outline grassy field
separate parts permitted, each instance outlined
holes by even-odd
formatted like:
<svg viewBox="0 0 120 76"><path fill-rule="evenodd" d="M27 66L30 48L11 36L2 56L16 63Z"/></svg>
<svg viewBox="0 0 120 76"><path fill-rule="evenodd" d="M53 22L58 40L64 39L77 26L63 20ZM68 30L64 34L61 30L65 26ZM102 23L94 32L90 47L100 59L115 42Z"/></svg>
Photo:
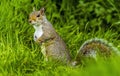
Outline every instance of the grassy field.
<svg viewBox="0 0 120 76"><path fill-rule="evenodd" d="M57 0L59 1L51 0L0 0L0 76L25 76L23 75L32 76L84 76L120 76L120 72L119 68L120 66L120 62L119 57L111 57L110 59L106 60L105 61L100 58L96 63L90 62L87 66L83 66L79 65L75 67L65 66L66 65L61 65L58 63L45 62L43 61L43 57L40 50L40 46L33 41L33 36L34 30L33 28L28 22L29 15L32 10L34 6L39 10L43 5L46 9L46 15L48 19L53 25L56 30L62 38L63 38L67 45L70 50L71 55L73 59L76 55L78 50L85 40L89 39L94 38L96 37L105 39L114 44L114 46L120 50L120 18L120 11L118 2L117 2L113 0L107 0L103 2L102 0L92 1L87 2L87 0Z"/></svg>

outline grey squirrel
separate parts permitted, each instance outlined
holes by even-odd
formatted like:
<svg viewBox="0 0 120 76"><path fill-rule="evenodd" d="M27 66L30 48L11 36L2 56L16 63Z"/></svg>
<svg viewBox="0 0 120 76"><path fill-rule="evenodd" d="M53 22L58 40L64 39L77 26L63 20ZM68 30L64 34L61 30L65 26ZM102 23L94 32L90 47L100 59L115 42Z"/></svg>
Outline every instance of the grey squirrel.
<svg viewBox="0 0 120 76"><path fill-rule="evenodd" d="M104 54L102 55L107 56L111 55L112 51L113 50L114 50L116 54L120 54L118 50L106 41L105 40L96 38L86 41L83 44L80 48L78 52L75 60L74 61L72 60L70 55L69 50L66 45L64 41L62 39L57 33L50 22L47 19L44 12L44 8L41 8L41 9L37 11L35 10L34 9L32 13L30 13L29 18L29 23L32 24L35 29L34 37L34 41L40 44L41 46L41 52L42 52L44 56L46 61L50 60L48 59L58 60L68 64L77 65L75 64L81 63L82 58L85 57L90 57L95 58L97 53Z"/></svg>

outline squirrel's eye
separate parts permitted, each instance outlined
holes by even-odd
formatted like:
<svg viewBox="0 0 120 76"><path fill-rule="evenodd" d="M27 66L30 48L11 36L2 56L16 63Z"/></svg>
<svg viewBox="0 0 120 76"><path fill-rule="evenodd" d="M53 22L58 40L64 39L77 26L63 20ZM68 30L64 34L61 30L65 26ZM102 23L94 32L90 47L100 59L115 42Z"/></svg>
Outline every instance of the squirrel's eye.
<svg viewBox="0 0 120 76"><path fill-rule="evenodd" d="M37 17L40 17L40 14L38 14Z"/></svg>

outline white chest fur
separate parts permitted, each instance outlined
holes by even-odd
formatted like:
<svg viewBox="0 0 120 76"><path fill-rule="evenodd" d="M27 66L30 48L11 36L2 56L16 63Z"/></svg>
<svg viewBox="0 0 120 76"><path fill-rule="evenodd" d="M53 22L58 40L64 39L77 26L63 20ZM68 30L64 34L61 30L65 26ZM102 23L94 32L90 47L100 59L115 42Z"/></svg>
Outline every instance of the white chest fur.
<svg viewBox="0 0 120 76"><path fill-rule="evenodd" d="M34 26L35 30L34 37L34 41L35 41L43 35L42 25L38 26Z"/></svg>

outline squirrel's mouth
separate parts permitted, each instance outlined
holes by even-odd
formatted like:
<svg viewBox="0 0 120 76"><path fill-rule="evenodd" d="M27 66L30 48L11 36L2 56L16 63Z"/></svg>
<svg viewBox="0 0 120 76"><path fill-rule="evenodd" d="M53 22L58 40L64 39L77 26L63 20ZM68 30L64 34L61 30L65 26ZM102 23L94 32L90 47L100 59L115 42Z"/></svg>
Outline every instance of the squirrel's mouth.
<svg viewBox="0 0 120 76"><path fill-rule="evenodd" d="M33 21L29 22L31 25L38 25L38 23Z"/></svg>

